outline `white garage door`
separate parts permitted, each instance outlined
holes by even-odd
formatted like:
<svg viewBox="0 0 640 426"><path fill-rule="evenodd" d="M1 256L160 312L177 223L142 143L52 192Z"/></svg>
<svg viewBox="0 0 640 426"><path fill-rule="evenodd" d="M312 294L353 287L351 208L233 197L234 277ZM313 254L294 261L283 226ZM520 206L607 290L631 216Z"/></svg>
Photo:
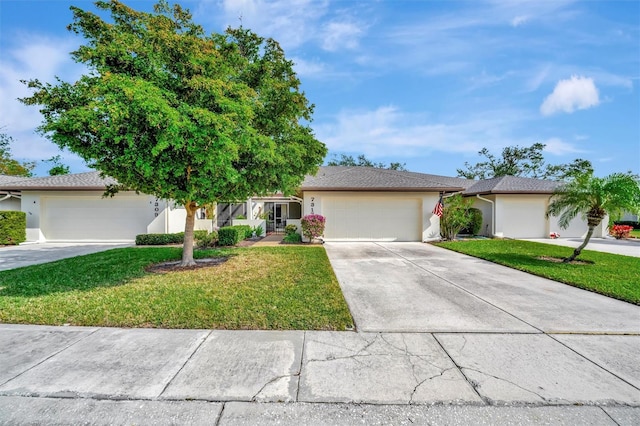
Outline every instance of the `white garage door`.
<svg viewBox="0 0 640 426"><path fill-rule="evenodd" d="M76 196L42 197L42 205L41 228L46 240L65 240L70 241L85 240L98 241L121 240L133 240L137 234L146 233L148 224L154 219L154 212L150 197L117 195L112 198L103 198L97 196Z"/></svg>
<svg viewBox="0 0 640 426"><path fill-rule="evenodd" d="M326 218L325 239L346 240L420 241L422 236L421 200L404 198L393 199L372 197L368 198L353 197L353 198L330 197L322 199L322 212Z"/></svg>

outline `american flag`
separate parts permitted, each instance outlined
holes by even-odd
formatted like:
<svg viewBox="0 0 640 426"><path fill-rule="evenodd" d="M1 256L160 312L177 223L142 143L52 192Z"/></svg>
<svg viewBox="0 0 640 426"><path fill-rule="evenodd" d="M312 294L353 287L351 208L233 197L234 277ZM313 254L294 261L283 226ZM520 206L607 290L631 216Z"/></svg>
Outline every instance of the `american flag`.
<svg viewBox="0 0 640 426"><path fill-rule="evenodd" d="M443 213L443 199L442 194L432 212L433 214L439 216L437 217L442 217Z"/></svg>

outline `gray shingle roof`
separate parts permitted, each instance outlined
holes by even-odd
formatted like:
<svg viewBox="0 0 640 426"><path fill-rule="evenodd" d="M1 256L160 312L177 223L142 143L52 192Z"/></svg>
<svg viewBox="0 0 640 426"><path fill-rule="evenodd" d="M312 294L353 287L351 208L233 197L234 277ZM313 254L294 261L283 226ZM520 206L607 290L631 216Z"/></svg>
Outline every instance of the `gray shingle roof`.
<svg viewBox="0 0 640 426"><path fill-rule="evenodd" d="M0 182L0 189L9 190L104 190L107 185L117 183L113 178L101 178L98 171L73 174L33 178L12 182L4 183Z"/></svg>
<svg viewBox="0 0 640 426"><path fill-rule="evenodd" d="M11 182L15 182L23 180L27 180L31 178L29 178L22 176L2 175L0 173L0 185L3 185Z"/></svg>
<svg viewBox="0 0 640 426"><path fill-rule="evenodd" d="M463 192L464 195L488 194L505 193L530 193L551 194L562 182L512 176L501 177L477 181Z"/></svg>
<svg viewBox="0 0 640 426"><path fill-rule="evenodd" d="M353 167L347 166L322 166L315 176L307 176L302 185L302 190L308 191L312 190L333 191L347 190L352 191L460 191L474 182L466 179L454 178L427 174L357 166Z"/></svg>

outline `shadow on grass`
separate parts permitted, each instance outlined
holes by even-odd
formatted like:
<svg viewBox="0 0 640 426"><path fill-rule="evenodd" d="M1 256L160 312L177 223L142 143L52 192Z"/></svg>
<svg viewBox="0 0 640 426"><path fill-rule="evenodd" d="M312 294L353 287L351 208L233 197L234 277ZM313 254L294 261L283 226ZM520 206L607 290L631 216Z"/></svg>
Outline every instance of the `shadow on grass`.
<svg viewBox="0 0 640 426"><path fill-rule="evenodd" d="M496 253L493 253L489 256L483 257L487 260L503 265L522 270L533 271L543 269L557 269L569 267L584 266L588 266L595 263L591 261L586 261L579 258L578 257L577 262L570 263L563 263L562 261L564 257L552 254L546 259L537 254Z"/></svg>
<svg viewBox="0 0 640 426"><path fill-rule="evenodd" d="M0 297L35 297L64 292L86 291L101 287L113 287L125 284L132 280L150 273L144 270L150 265L180 259L182 254L182 249L174 247L131 247L115 249L97 253L60 260L54 262L36 265L0 272ZM196 258L215 257L223 255L221 250L198 250L193 253ZM226 252L223 256L230 256Z"/></svg>

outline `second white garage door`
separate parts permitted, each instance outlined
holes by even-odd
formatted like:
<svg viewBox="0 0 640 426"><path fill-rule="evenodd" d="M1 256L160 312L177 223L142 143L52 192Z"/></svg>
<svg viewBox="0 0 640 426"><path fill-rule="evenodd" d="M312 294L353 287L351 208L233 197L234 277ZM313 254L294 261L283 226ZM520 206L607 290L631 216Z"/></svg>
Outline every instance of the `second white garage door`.
<svg viewBox="0 0 640 426"><path fill-rule="evenodd" d="M42 231L47 241L114 241L133 240L137 234L146 233L147 225L154 219L154 212L151 198L146 196L131 195L117 195L112 198L103 198L97 196L60 196L42 197Z"/></svg>
<svg viewBox="0 0 640 426"><path fill-rule="evenodd" d="M422 237L422 203L421 199L404 198L390 199L386 198L366 197L328 197L322 199L322 211L326 219L325 238L329 240L396 241L420 241Z"/></svg>

